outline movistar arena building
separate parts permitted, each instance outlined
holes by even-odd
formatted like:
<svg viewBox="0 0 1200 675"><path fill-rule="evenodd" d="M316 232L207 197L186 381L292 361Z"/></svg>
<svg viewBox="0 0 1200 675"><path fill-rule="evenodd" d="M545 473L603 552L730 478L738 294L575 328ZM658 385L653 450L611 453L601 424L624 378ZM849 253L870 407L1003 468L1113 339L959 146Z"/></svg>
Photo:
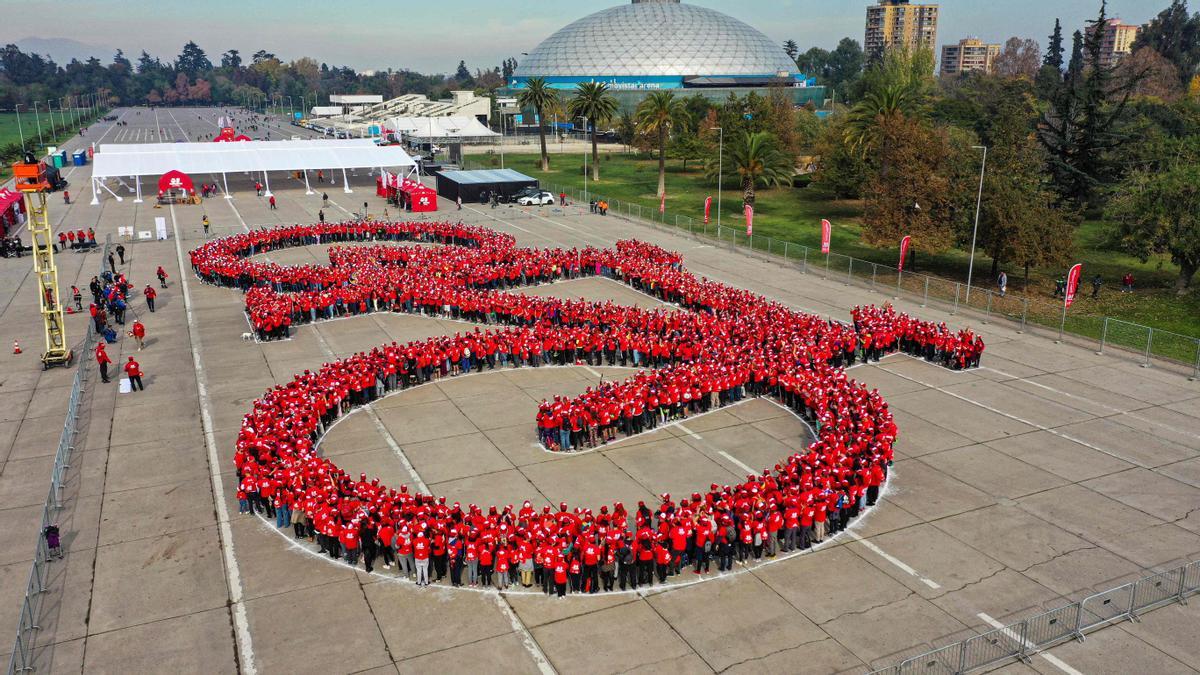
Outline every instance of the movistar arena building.
<svg viewBox="0 0 1200 675"><path fill-rule="evenodd" d="M553 34L520 60L505 93L517 95L530 78L542 77L555 89L572 90L581 82L606 82L623 109L632 109L649 91L672 90L682 97L698 94L717 101L755 91L765 96L770 89L782 89L800 106L810 101L819 106L824 102L825 89L798 71L796 64L773 40L746 23L718 11L673 0L632 0L631 4L614 7L583 17Z"/></svg>

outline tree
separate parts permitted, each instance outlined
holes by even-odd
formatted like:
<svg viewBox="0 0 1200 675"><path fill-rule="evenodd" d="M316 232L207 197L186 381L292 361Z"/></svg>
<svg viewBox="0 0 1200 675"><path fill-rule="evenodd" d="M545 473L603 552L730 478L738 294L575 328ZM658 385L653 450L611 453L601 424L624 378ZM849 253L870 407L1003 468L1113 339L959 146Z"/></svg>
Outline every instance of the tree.
<svg viewBox="0 0 1200 675"><path fill-rule="evenodd" d="M1140 30L1133 45L1135 51L1140 48L1149 47L1176 66L1179 75L1181 87L1187 87L1200 65L1200 13L1189 16L1186 0L1172 0L1171 5L1160 13Z"/></svg>
<svg viewBox="0 0 1200 675"><path fill-rule="evenodd" d="M1137 96L1147 96L1166 101L1176 100L1184 94L1177 67L1169 60L1150 47L1141 47L1119 62L1117 70L1123 77L1136 81L1133 92Z"/></svg>
<svg viewBox="0 0 1200 675"><path fill-rule="evenodd" d="M756 188L789 185L795 173L794 158L782 150L776 137L768 132L750 132L741 134L730 143L726 144L724 164L727 174L736 175L743 192L743 205L755 206ZM710 158L705 171L710 181L715 182L720 167L718 162Z"/></svg>
<svg viewBox="0 0 1200 675"><path fill-rule="evenodd" d="M997 276L1002 264L1015 263L1023 268L1027 289L1030 269L1034 267L1065 264L1071 252L1076 216L1071 210L1057 207L1055 194L1046 185L1046 154L1034 135L1032 123L1036 116L1035 105L1030 96L1018 94L1014 87L1008 87L988 102L985 130L979 140L989 147L978 235L979 247L992 257L991 277Z"/></svg>
<svg viewBox="0 0 1200 675"><path fill-rule="evenodd" d="M459 82L461 86L473 86L474 80L464 61L460 59L455 75L455 79Z"/></svg>
<svg viewBox="0 0 1200 675"><path fill-rule="evenodd" d="M846 141L848 131L848 122L844 116L840 116L822 126L815 143L816 171L813 177L813 184L833 197L843 199L856 199L860 197L870 169L866 156L862 153L854 151Z"/></svg>
<svg viewBox="0 0 1200 675"><path fill-rule="evenodd" d="M661 197L665 192L665 165L667 141L673 127L677 127L685 121L686 113L683 101L675 97L672 91L654 91L637 106L635 114L639 128L642 132L656 136L659 161L658 174L658 187L656 196Z"/></svg>
<svg viewBox="0 0 1200 675"><path fill-rule="evenodd" d="M532 108L535 112L539 135L541 156L541 171L549 171L549 161L546 144L545 125L545 111L551 109L558 104L558 96L542 77L534 77L527 80L524 88L518 96L518 105L524 108Z"/></svg>
<svg viewBox="0 0 1200 675"><path fill-rule="evenodd" d="M1037 75L1040 67L1039 45L1035 40L1010 37L1006 42L1002 50L993 63L994 72L1001 77L1016 78L1020 77L1033 78Z"/></svg>
<svg viewBox="0 0 1200 675"><path fill-rule="evenodd" d="M934 127L925 122L899 115L887 119L881 128L880 142L877 151L879 167L869 178L866 184L863 238L871 245L895 245L904 235L912 236L912 246L923 251L936 252L946 250L957 241L964 224L965 204L974 197L973 189L968 197L964 188L972 184L961 140L952 142L949 130ZM978 163L972 163L976 177Z"/></svg>
<svg viewBox="0 0 1200 675"><path fill-rule="evenodd" d="M668 153L672 158L681 160L683 171L687 170L688 161L704 159L711 154L711 147L698 135L689 133L675 134L669 142Z"/></svg>
<svg viewBox="0 0 1200 675"><path fill-rule="evenodd" d="M1039 123L1039 139L1049 154L1051 172L1056 189L1062 197L1080 206L1097 205L1101 187L1115 179L1118 168L1112 161L1112 152L1127 140L1120 127L1126 106L1137 82L1145 73L1118 74L1116 67L1101 65L1106 9L1102 3L1097 19L1089 24L1086 35L1075 32L1072 55L1064 82L1051 93L1049 103Z"/></svg>
<svg viewBox="0 0 1200 675"><path fill-rule="evenodd" d="M1192 137L1178 146L1176 156L1167 165L1155 170L1138 170L1131 173L1118 187L1105 215L1117 223L1114 236L1125 250L1145 261L1153 254L1169 254L1173 263L1179 266L1179 274L1175 283L1177 294L1188 292L1200 263L1200 137Z"/></svg>
<svg viewBox="0 0 1200 675"><path fill-rule="evenodd" d="M1064 62L1063 34L1060 20L1056 18L1053 32L1049 38L1049 43L1036 79L1038 93L1041 99L1048 100L1058 89L1062 83L1062 70Z"/></svg>
<svg viewBox="0 0 1200 675"><path fill-rule="evenodd" d="M575 96L568 102L568 113L574 117L585 117L592 126L592 178L595 182L600 180L597 139L596 131L600 125L609 123L616 114L618 107L618 101L609 93L607 84L600 82L582 82L577 85Z"/></svg>
<svg viewBox="0 0 1200 675"><path fill-rule="evenodd" d="M176 61L176 69L193 77L198 74L205 73L212 70L212 63L207 57L205 51L192 41L188 41L183 47L181 52Z"/></svg>
<svg viewBox="0 0 1200 675"><path fill-rule="evenodd" d="M785 53L795 62L799 53L799 48L797 44L794 40L788 39L783 45Z"/></svg>
<svg viewBox="0 0 1200 675"><path fill-rule="evenodd" d="M242 59L239 50L235 49L230 49L221 56L221 67L232 70L236 70L240 68L242 64Z"/></svg>
<svg viewBox="0 0 1200 675"><path fill-rule="evenodd" d="M848 117L846 143L853 150L864 155L877 147L882 128L886 126L888 121L897 117L916 116L920 106L916 90L902 82L893 82L870 92L854 106Z"/></svg>

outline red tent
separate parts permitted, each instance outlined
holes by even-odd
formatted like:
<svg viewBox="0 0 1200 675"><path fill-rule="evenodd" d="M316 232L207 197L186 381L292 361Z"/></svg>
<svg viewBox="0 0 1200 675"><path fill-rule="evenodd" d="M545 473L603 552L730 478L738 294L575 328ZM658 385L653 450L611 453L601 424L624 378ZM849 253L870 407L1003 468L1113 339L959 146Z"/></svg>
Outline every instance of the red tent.
<svg viewBox="0 0 1200 675"><path fill-rule="evenodd" d="M233 127L223 127L217 135L213 138L213 142L224 142L247 141L251 140L250 138L244 135L239 135Z"/></svg>
<svg viewBox="0 0 1200 675"><path fill-rule="evenodd" d="M388 173L386 177L377 177L377 196L391 200L395 199L401 207L413 212L431 212L437 210L437 196L436 191L416 181Z"/></svg>
<svg viewBox="0 0 1200 675"><path fill-rule="evenodd" d="M6 188L0 188L0 236L7 236L8 231L21 224L26 208L22 193L10 190Z"/></svg>
<svg viewBox="0 0 1200 675"><path fill-rule="evenodd" d="M192 179L186 174L177 170L172 170L163 175L158 182L158 192L159 196L163 196L168 190L177 189L181 189L190 195L194 195L195 191Z"/></svg>

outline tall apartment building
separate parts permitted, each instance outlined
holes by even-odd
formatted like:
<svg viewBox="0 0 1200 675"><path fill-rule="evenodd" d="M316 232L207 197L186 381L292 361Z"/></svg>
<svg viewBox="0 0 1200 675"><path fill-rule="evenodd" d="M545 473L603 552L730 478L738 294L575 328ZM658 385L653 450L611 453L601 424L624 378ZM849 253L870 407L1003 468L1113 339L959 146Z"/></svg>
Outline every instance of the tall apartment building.
<svg viewBox="0 0 1200 675"><path fill-rule="evenodd" d="M1100 62L1101 67L1110 67L1114 65L1122 58L1131 53L1133 43L1139 31L1140 26L1122 23L1119 17L1105 20L1105 24L1101 27L1102 35ZM1095 30L1095 21L1087 23L1087 31Z"/></svg>
<svg viewBox="0 0 1200 675"><path fill-rule="evenodd" d="M909 0L880 0L878 4L870 5L867 9L864 48L868 60L877 60L890 48L895 47L935 49L939 6L935 4L910 4Z"/></svg>
<svg viewBox="0 0 1200 675"><path fill-rule="evenodd" d="M940 74L944 76L956 76L970 72L991 73L994 60L1001 52L1001 45L984 43L980 38L969 37L961 40L956 44L944 45L941 50L940 69Z"/></svg>

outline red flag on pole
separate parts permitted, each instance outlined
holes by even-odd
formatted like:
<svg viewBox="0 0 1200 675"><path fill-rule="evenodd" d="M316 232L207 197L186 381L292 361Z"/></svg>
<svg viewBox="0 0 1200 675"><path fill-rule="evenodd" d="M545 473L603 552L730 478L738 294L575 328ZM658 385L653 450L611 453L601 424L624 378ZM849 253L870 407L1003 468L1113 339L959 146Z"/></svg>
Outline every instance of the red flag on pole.
<svg viewBox="0 0 1200 675"><path fill-rule="evenodd" d="M899 272L903 271L910 244L911 236L904 236L900 245L900 253L898 267Z"/></svg>
<svg viewBox="0 0 1200 675"><path fill-rule="evenodd" d="M746 204L744 208L746 223L746 232L747 236L751 236L753 232L753 220L754 210L752 205Z"/></svg>
<svg viewBox="0 0 1200 675"><path fill-rule="evenodd" d="M666 193L665 188L660 198L660 203L659 210L660 214L665 213L665 209Z"/></svg>
<svg viewBox="0 0 1200 675"><path fill-rule="evenodd" d="M821 221L822 231L822 236L821 253L826 254L830 253L831 229L831 224L829 220L824 219Z"/></svg>
<svg viewBox="0 0 1200 675"><path fill-rule="evenodd" d="M705 200L704 205L704 223L708 224L710 220L710 214L712 202L712 197L708 196Z"/></svg>
<svg viewBox="0 0 1200 675"><path fill-rule="evenodd" d="M1064 298L1065 308L1069 308L1073 303L1080 281L1082 268L1082 264L1075 264L1070 270L1067 276L1067 281Z"/></svg>

